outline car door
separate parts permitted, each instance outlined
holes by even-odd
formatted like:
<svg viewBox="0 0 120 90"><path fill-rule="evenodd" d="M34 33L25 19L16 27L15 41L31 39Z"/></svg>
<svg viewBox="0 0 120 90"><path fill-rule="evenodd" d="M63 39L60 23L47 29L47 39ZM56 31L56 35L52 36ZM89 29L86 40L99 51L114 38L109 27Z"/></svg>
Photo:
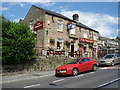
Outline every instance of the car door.
<svg viewBox="0 0 120 90"><path fill-rule="evenodd" d="M87 71L88 70L90 66L89 66L91 62L90 63L90 59L86 58L85 58L81 59L80 63L81 62L78 67L80 72L85 71Z"/></svg>
<svg viewBox="0 0 120 90"><path fill-rule="evenodd" d="M115 64L119 63L118 62L118 55L116 54L114 58L115 58Z"/></svg>
<svg viewBox="0 0 120 90"><path fill-rule="evenodd" d="M87 64L87 70L91 70L92 64L93 66L93 61L91 59L87 58L86 60Z"/></svg>
<svg viewBox="0 0 120 90"><path fill-rule="evenodd" d="M116 56L116 63L120 63L120 55L118 53Z"/></svg>
<svg viewBox="0 0 120 90"><path fill-rule="evenodd" d="M120 54L118 54L118 63L120 63Z"/></svg>

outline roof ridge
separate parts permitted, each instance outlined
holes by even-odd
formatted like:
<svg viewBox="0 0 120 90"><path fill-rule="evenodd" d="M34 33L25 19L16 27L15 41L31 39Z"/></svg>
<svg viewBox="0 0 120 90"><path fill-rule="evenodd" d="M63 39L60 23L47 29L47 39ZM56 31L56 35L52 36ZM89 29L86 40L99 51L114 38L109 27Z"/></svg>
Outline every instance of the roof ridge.
<svg viewBox="0 0 120 90"><path fill-rule="evenodd" d="M99 32L87 26L80 22L78 22L67 17L59 13L49 10L43 8L33 5L31 5L39 9L41 9L45 11L46 13L54 15L68 20L71 21L75 22L77 26L83 27L87 29L89 29L98 33L99 33Z"/></svg>

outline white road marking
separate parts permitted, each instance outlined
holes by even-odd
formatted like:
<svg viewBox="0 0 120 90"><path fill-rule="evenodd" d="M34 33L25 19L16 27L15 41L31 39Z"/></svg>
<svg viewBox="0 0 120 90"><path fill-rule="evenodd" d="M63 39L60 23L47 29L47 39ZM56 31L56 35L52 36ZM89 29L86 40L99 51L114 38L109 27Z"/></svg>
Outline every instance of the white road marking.
<svg viewBox="0 0 120 90"><path fill-rule="evenodd" d="M113 66L115 67L112 66L110 67L105 67L99 68L99 70L110 69L120 69L118 66Z"/></svg>
<svg viewBox="0 0 120 90"><path fill-rule="evenodd" d="M80 74L82 75L74 76L73 78L84 76L84 74Z"/></svg>
<svg viewBox="0 0 120 90"><path fill-rule="evenodd" d="M102 70L103 69L107 69L107 67L103 67L105 68L98 68Z"/></svg>
<svg viewBox="0 0 120 90"><path fill-rule="evenodd" d="M92 74L96 72L91 72L88 74Z"/></svg>
<svg viewBox="0 0 120 90"><path fill-rule="evenodd" d="M36 84L36 85L25 86L24 88L29 88L37 86L40 86L40 84Z"/></svg>
<svg viewBox="0 0 120 90"><path fill-rule="evenodd" d="M57 80L53 81L53 83L65 80L66 79L59 79L61 80Z"/></svg>
<svg viewBox="0 0 120 90"><path fill-rule="evenodd" d="M0 82L1 83L9 83L19 81L23 80L27 80L39 78L49 76L51 76L55 74L50 74L48 75L38 76L34 77L36 76L30 78L26 78L14 80L6 81Z"/></svg>
<svg viewBox="0 0 120 90"><path fill-rule="evenodd" d="M118 78L116 79L103 84L98 86L97 88L99 88L105 86L114 82L120 80L120 78Z"/></svg>

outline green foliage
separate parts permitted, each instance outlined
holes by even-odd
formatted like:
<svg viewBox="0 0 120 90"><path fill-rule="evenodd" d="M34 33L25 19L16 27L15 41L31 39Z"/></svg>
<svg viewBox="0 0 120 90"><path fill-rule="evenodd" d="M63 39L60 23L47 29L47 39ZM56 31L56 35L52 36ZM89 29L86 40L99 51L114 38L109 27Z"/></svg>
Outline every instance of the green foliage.
<svg viewBox="0 0 120 90"><path fill-rule="evenodd" d="M30 60L34 58L34 54L35 40L34 34L32 33L28 25L24 23L20 22L20 23L11 22L7 20L3 17L2 22L2 63L9 64L16 64L23 63Z"/></svg>

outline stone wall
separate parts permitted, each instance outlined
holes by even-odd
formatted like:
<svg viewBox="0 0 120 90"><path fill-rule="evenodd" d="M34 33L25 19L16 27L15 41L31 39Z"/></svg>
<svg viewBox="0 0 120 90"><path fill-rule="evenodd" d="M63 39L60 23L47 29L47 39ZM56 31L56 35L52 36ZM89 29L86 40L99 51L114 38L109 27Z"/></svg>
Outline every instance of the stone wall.
<svg viewBox="0 0 120 90"><path fill-rule="evenodd" d="M24 64L16 65L2 65L2 76L9 75L21 74L26 73L38 71L48 71L55 70L55 68L64 64L71 61L73 59L66 57L49 57L45 58L47 57L42 57L40 56L39 58L35 60Z"/></svg>

